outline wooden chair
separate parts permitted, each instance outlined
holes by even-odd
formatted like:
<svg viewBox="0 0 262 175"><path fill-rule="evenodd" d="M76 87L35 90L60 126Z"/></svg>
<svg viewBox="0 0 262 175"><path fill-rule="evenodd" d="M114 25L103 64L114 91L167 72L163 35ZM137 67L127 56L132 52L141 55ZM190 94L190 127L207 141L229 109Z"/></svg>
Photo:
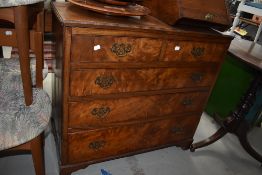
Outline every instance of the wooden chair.
<svg viewBox="0 0 262 175"><path fill-rule="evenodd" d="M51 114L51 103L47 93L43 91L43 77L42 73L43 65L43 20L44 16L43 5L43 0L8 0L0 2L0 22L4 23L0 29L0 46L9 46L18 47L19 59L10 58L12 59L0 58L0 144L0 154L5 156L7 154L21 152L31 152L34 164L36 175L45 175L43 147L43 132L48 125ZM29 53L29 49L33 50L36 56L36 60L35 67L30 64Z"/></svg>
<svg viewBox="0 0 262 175"><path fill-rule="evenodd" d="M238 25L241 12L245 12L256 15L261 16L262 16L262 4L260 0L259 1L257 0L253 2L245 2L248 0L241 0L241 1L238 7L236 17L234 19L233 24L230 30L230 34L232 35L237 25ZM258 28L254 41L256 43L259 37L262 30L262 22L261 22Z"/></svg>

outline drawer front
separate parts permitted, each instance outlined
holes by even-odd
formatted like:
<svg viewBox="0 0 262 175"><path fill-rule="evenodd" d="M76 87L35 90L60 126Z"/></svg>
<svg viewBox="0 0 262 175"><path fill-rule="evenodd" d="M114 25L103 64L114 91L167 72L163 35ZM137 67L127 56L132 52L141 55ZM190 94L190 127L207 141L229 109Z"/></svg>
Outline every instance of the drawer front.
<svg viewBox="0 0 262 175"><path fill-rule="evenodd" d="M192 87L196 87L207 86L211 85L214 80L214 76L217 68L211 67L205 67L200 68L166 68L144 69L96 69L76 70L71 72L70 79L70 96L86 96L96 94L106 94L117 93L130 92L145 91L167 89L177 88Z"/></svg>
<svg viewBox="0 0 262 175"><path fill-rule="evenodd" d="M173 144L182 140L192 138L199 120L199 117L191 116L169 119L168 119L151 122L143 123L135 125L131 125L121 126L112 128L97 130L92 130L84 132L74 133L68 134L68 159L69 163L76 163L86 161L94 161L100 159L107 158L113 156L117 156L137 151L166 145Z"/></svg>
<svg viewBox="0 0 262 175"><path fill-rule="evenodd" d="M184 1L180 1L180 13L181 17L183 17L191 19L203 20L209 22L226 25L230 25L230 20L228 12L225 1L211 0L208 1L204 0L197 1L191 0L182 0Z"/></svg>
<svg viewBox="0 0 262 175"><path fill-rule="evenodd" d="M105 127L111 124L117 124L123 122L129 122L169 116L176 114L188 113L193 112L198 112L202 111L206 101L209 92L193 92L189 93L185 93L169 94L162 95L146 96L105 100L96 100L88 102L73 102L69 103L69 128L88 128Z"/></svg>
<svg viewBox="0 0 262 175"><path fill-rule="evenodd" d="M192 62L205 61L216 62L220 62L223 57L224 57L225 46L221 44L215 44L208 42L201 42L181 41L174 41L168 40L167 45L164 56L163 55L162 61L179 61Z"/></svg>
<svg viewBox="0 0 262 175"><path fill-rule="evenodd" d="M162 40L158 39L142 38L120 37L104 36L98 36L78 35L74 35L72 41L71 58L71 62L131 62L148 62L157 61L159 57L162 45Z"/></svg>

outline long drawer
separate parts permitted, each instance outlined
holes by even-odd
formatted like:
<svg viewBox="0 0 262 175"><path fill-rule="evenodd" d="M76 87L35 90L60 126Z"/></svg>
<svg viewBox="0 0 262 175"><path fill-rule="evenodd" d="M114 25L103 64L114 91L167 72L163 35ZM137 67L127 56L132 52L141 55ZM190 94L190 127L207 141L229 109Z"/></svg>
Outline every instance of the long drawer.
<svg viewBox="0 0 262 175"><path fill-rule="evenodd" d="M160 68L138 69L93 69L73 70L70 75L70 96L85 96L97 94L108 94L130 92L161 90L177 88L183 88L211 86L217 71L217 67L206 67L184 68Z"/></svg>
<svg viewBox="0 0 262 175"><path fill-rule="evenodd" d="M192 92L188 93L183 93L169 94L149 96L143 96L126 98L103 100L96 100L85 102L69 102L69 128L89 128L104 127L113 124L118 124L122 122L131 122L169 116L173 116L177 114L189 113L202 111L208 95L208 92Z"/></svg>
<svg viewBox="0 0 262 175"><path fill-rule="evenodd" d="M106 128L98 130L93 130L74 133L68 133L68 163L76 163L86 161L95 161L99 159L102 159L115 156L119 156L124 154L151 148L174 144L185 139L191 139L196 129L199 119L199 117L193 116L188 116L182 117L161 120L133 125L128 125L110 128Z"/></svg>

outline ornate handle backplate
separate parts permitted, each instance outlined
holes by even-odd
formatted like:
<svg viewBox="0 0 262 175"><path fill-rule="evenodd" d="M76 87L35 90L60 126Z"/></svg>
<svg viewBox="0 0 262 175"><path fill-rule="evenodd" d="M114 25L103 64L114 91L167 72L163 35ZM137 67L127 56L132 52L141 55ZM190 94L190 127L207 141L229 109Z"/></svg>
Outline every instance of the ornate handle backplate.
<svg viewBox="0 0 262 175"><path fill-rule="evenodd" d="M191 51L191 54L195 57L199 57L204 55L205 49L203 48L197 47L193 47Z"/></svg>
<svg viewBox="0 0 262 175"><path fill-rule="evenodd" d="M92 115L95 116L99 117L100 118L105 118L110 112L111 111L109 107L101 107L99 108L94 108L91 112Z"/></svg>
<svg viewBox="0 0 262 175"><path fill-rule="evenodd" d="M193 102L191 98L186 98L182 101L182 105L187 106L193 105L192 104Z"/></svg>
<svg viewBox="0 0 262 175"><path fill-rule="evenodd" d="M214 15L210 13L209 13L205 15L205 20L209 21L213 21L214 17Z"/></svg>
<svg viewBox="0 0 262 175"><path fill-rule="evenodd" d="M111 51L115 54L120 57L123 57L126 56L130 51L131 53L132 47L130 44L119 43L114 43L112 46Z"/></svg>
<svg viewBox="0 0 262 175"><path fill-rule="evenodd" d="M201 82L203 78L203 73L193 73L191 76L192 81L197 82Z"/></svg>
<svg viewBox="0 0 262 175"><path fill-rule="evenodd" d="M114 77L110 75L111 76L98 76L95 81L95 84L99 85L101 88L106 89L110 87L111 87L111 86L114 82L115 81Z"/></svg>
<svg viewBox="0 0 262 175"><path fill-rule="evenodd" d="M94 150L98 150L105 146L106 142L103 140L99 140L97 141L92 142L89 144L89 148Z"/></svg>

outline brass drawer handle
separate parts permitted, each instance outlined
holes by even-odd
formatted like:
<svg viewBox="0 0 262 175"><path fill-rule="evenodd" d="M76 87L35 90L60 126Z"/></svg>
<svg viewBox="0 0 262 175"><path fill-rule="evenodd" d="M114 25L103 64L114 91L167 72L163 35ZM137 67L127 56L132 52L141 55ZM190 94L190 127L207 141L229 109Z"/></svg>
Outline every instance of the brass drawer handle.
<svg viewBox="0 0 262 175"><path fill-rule="evenodd" d="M110 87L111 87L111 86L114 82L115 80L113 76L98 76L95 81L95 84L99 85L101 88L106 89Z"/></svg>
<svg viewBox="0 0 262 175"><path fill-rule="evenodd" d="M112 46L111 51L119 57L123 57L126 56L130 51L131 53L132 47L130 44L118 43L114 43Z"/></svg>
<svg viewBox="0 0 262 175"><path fill-rule="evenodd" d="M194 47L193 47L191 51L191 54L195 57L199 57L204 55L205 49L206 48Z"/></svg>
<svg viewBox="0 0 262 175"><path fill-rule="evenodd" d="M105 118L110 112L111 111L109 107L101 107L99 108L94 108L91 112L92 115L95 116L99 117L100 118Z"/></svg>
<svg viewBox="0 0 262 175"><path fill-rule="evenodd" d="M205 20L209 21L213 21L214 17L214 15L210 13L209 13L205 15Z"/></svg>
<svg viewBox="0 0 262 175"><path fill-rule="evenodd" d="M94 150L98 150L105 146L106 142L102 140L98 141L91 142L89 145L89 148Z"/></svg>
<svg viewBox="0 0 262 175"><path fill-rule="evenodd" d="M196 82L194 83L201 82L203 79L203 75L204 77L203 73L193 73L191 76L192 81Z"/></svg>
<svg viewBox="0 0 262 175"><path fill-rule="evenodd" d="M171 132L175 134L179 133L183 133L184 131L185 130L179 127L173 127L172 129L171 127Z"/></svg>
<svg viewBox="0 0 262 175"><path fill-rule="evenodd" d="M189 106L193 104L193 102L191 98L187 98L182 101L182 105L187 106Z"/></svg>

